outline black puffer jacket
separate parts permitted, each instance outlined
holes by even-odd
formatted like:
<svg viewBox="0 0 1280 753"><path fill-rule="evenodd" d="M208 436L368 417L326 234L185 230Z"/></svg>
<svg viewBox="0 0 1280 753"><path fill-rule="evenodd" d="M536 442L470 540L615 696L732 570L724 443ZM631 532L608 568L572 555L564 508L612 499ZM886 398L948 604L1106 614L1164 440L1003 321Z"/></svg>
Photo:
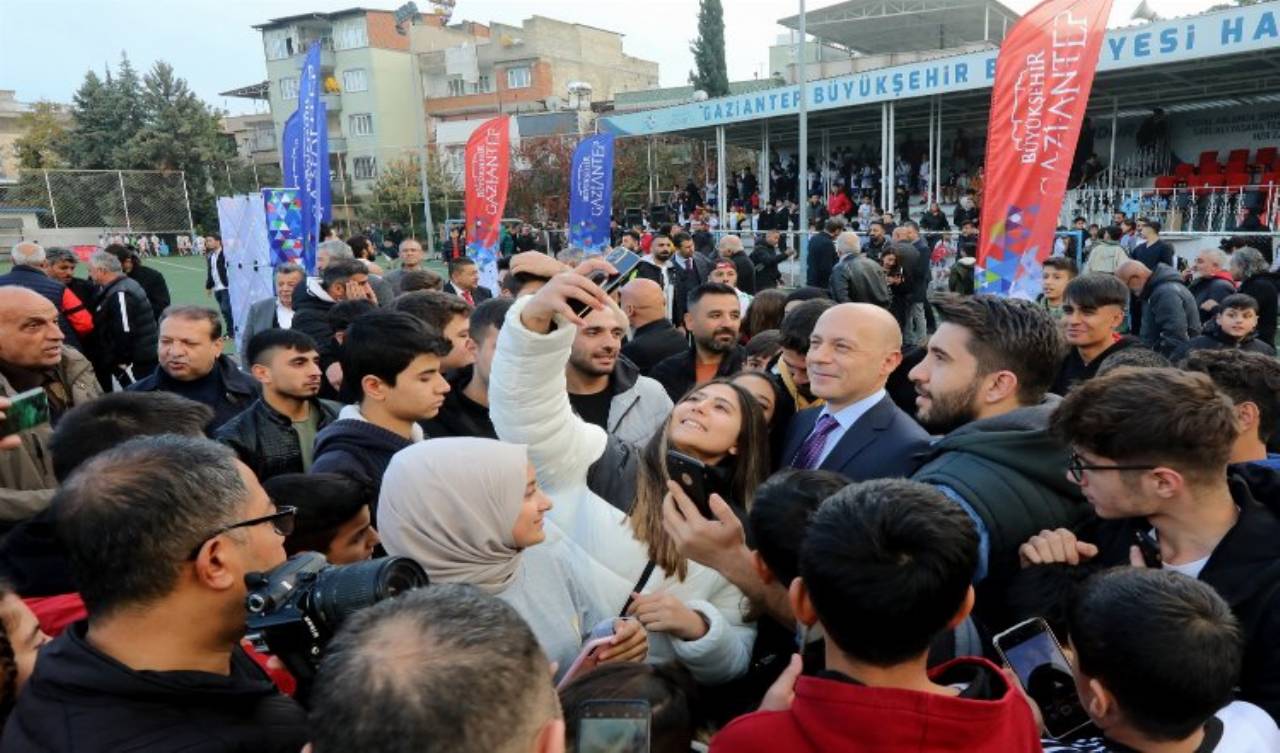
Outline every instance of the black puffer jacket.
<svg viewBox="0 0 1280 753"><path fill-rule="evenodd" d="M151 303L140 285L129 277L121 275L103 288L93 307L94 330L96 346L92 360L100 377L104 372L107 377L126 366L131 368L133 380L144 378L156 368L158 329Z"/></svg>
<svg viewBox="0 0 1280 753"><path fill-rule="evenodd" d="M296 753L309 740L306 713L296 702L279 693L265 673L238 646L232 653L231 673L227 676L195 671L144 672L132 670L93 648L85 638L87 623L81 621L42 649L34 672L5 727L0 748L4 753L119 753L127 751L202 753ZM190 619L193 615L174 615L175 619Z"/></svg>
<svg viewBox="0 0 1280 753"><path fill-rule="evenodd" d="M303 472L303 455L298 434L293 429L291 420L259 398L246 409L224 424L215 434L214 438L235 450L240 460L250 467L260 481L282 474ZM319 416L318 430L322 430L336 420L341 406L333 401L311 400L311 410Z"/></svg>

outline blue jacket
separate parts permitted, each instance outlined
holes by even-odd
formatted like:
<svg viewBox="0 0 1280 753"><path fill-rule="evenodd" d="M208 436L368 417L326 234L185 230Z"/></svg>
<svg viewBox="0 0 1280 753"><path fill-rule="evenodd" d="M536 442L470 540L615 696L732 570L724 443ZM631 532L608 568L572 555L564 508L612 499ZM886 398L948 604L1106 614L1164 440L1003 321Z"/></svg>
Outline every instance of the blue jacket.
<svg viewBox="0 0 1280 753"><path fill-rule="evenodd" d="M915 471L930 446L930 437L924 429L894 404L887 395L862 416L846 431L821 464L820 469L840 473L854 482L880 478L906 477ZM797 413L788 426L782 457L784 465L789 465L812 430L823 408L815 407Z"/></svg>

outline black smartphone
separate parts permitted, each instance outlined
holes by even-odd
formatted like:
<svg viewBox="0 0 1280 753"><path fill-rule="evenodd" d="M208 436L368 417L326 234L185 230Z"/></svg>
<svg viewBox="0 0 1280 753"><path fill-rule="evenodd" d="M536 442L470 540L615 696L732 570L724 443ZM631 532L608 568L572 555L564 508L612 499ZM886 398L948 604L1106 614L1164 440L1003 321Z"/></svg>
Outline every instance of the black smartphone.
<svg viewBox="0 0 1280 753"><path fill-rule="evenodd" d="M1091 723L1078 697L1070 664L1047 623L1042 618L1033 618L1020 623L1005 631L996 635L993 642L998 653L1014 672L1024 690L1040 709L1046 730L1052 736L1060 739Z"/></svg>
<svg viewBox="0 0 1280 753"><path fill-rule="evenodd" d="M3 411L5 417L0 423L0 437L22 433L50 421L48 398L43 388L37 387L17 394L10 398L10 406Z"/></svg>
<svg viewBox="0 0 1280 753"><path fill-rule="evenodd" d="M1162 567L1162 557L1158 543L1150 531L1135 530L1133 535L1134 537L1134 543L1139 549L1145 564L1149 568L1153 568L1157 569Z"/></svg>
<svg viewBox="0 0 1280 753"><path fill-rule="evenodd" d="M644 700L602 700L584 702L578 723L575 749L576 753L650 753L650 730L651 710L648 702Z"/></svg>
<svg viewBox="0 0 1280 753"><path fill-rule="evenodd" d="M620 247L612 250L604 256L604 260L611 264L616 271L615 275L600 271L590 274L589 279L603 289L606 294L610 294L629 277L641 260L640 256L624 248ZM574 313L581 318L593 311L589 304L575 303Z"/></svg>
<svg viewBox="0 0 1280 753"><path fill-rule="evenodd" d="M666 460L668 477L677 482L690 498L706 520L716 520L709 504L709 498L712 490L709 482L707 466L699 460L674 450L668 450Z"/></svg>

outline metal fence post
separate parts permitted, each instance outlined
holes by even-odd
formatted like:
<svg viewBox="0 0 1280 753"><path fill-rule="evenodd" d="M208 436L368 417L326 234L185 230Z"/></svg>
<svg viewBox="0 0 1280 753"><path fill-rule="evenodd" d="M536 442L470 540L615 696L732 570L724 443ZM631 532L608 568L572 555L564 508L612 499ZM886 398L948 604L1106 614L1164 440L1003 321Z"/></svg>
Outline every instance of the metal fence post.
<svg viewBox="0 0 1280 753"><path fill-rule="evenodd" d="M46 189L55 229L59 229L57 214L52 192L48 170L44 168L43 172L46 185Z"/></svg>
<svg viewBox="0 0 1280 753"><path fill-rule="evenodd" d="M185 205L188 221L188 232L194 237L194 223L191 208L187 184L185 177L185 171L179 171L181 179Z"/></svg>
<svg viewBox="0 0 1280 753"><path fill-rule="evenodd" d="M122 171L117 171L118 178L121 194L123 208L125 216L127 232L132 232L131 221L128 208L127 197Z"/></svg>

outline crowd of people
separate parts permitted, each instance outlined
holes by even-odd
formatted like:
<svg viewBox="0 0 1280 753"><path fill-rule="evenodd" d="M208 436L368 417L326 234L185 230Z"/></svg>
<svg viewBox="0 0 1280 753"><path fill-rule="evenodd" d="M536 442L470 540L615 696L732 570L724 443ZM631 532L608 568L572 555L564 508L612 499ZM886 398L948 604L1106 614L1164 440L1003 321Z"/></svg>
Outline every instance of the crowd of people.
<svg viewBox="0 0 1280 753"><path fill-rule="evenodd" d="M1080 254L1046 259L1040 301L974 294L973 265L957 263L952 293L930 288L936 205L919 221L871 217L864 227L829 216L806 248L807 286L782 290L778 266L795 255L777 230L717 237L700 224L617 230L616 245L643 257L628 278L601 284L614 270L600 257L515 246L491 291L473 261L443 241L446 275L429 269L421 243L404 236L384 269L385 234L322 241L313 274L291 263L275 268L275 293L234 321L218 235L204 237L210 306L175 304L136 253L117 245L92 254L82 279L76 255L24 242L0 284L0 414L31 389L43 393L50 420L0 439L0 715L0 753L28 751L541 751L1124 751L1280 751L1280 363L1275 354L1277 292L1266 253L1248 246L1202 250L1184 276L1156 223L1139 221L1146 243L1125 249L1119 221ZM348 615L306 679L248 637L246 599L286 558L311 553L340 568L388 557L415 561L431 582ZM1005 660L997 636L1039 618L1064 652L1051 708ZM644 748L601 734L600 713L620 703L643 707ZM972 259L977 220L966 216L959 255ZM1066 704L1081 716L1073 730L1050 729Z"/></svg>

